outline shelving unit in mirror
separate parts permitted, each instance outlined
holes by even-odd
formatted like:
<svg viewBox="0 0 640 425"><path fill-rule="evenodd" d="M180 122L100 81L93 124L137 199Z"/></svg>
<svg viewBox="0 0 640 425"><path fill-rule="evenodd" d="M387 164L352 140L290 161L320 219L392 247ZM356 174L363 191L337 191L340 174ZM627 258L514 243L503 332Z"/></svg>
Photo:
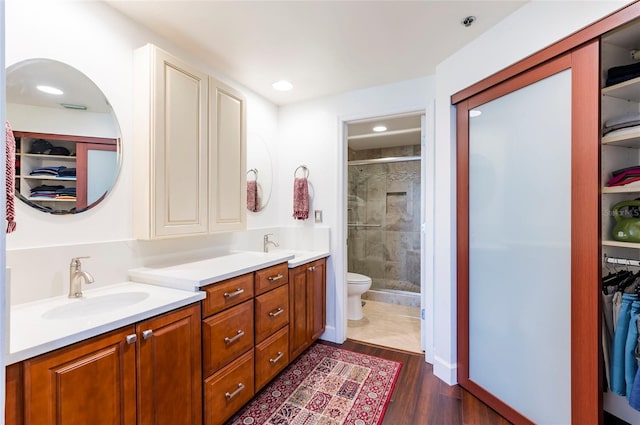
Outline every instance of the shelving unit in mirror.
<svg viewBox="0 0 640 425"><path fill-rule="evenodd" d="M16 141L15 184L16 196L31 206L46 212L57 214L72 214L85 210L104 197L113 184L117 175L117 149L118 139L13 131ZM113 169L113 173L103 171Z"/></svg>

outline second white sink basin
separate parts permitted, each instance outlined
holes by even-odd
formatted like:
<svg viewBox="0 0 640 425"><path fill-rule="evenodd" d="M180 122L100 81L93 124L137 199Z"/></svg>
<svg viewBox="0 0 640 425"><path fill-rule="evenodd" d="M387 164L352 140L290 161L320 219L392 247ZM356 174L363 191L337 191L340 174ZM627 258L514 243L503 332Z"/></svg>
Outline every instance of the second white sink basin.
<svg viewBox="0 0 640 425"><path fill-rule="evenodd" d="M70 299L68 303L47 310L41 315L45 319L70 319L78 317L82 317L98 315L116 310L136 304L148 298L150 294L146 292L124 292L120 293L107 294L88 298Z"/></svg>

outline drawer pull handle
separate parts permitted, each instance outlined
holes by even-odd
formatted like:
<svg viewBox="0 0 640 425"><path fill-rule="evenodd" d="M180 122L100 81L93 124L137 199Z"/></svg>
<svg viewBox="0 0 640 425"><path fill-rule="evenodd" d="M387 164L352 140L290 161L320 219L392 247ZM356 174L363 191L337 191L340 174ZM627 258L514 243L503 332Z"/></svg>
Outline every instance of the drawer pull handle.
<svg viewBox="0 0 640 425"><path fill-rule="evenodd" d="M227 344L231 343L235 341L241 337L245 334L243 330L238 330L236 335L230 338L229 337L225 337L224 340Z"/></svg>
<svg viewBox="0 0 640 425"><path fill-rule="evenodd" d="M131 334L126 336L126 340L127 344L132 344L136 342L137 340L137 335L135 334Z"/></svg>
<svg viewBox="0 0 640 425"><path fill-rule="evenodd" d="M240 383L238 383L237 389L231 393L227 392L225 394L226 399L230 400L240 393L245 387L244 384Z"/></svg>
<svg viewBox="0 0 640 425"><path fill-rule="evenodd" d="M153 334L153 330L146 330L144 331L143 331L142 335L145 340L149 339Z"/></svg>
<svg viewBox="0 0 640 425"><path fill-rule="evenodd" d="M270 358L269 361L272 364L274 364L278 362L283 356L284 355L283 352L278 352L277 356L273 359Z"/></svg>
<svg viewBox="0 0 640 425"><path fill-rule="evenodd" d="M306 270L311 271L315 271L315 266L311 266Z"/></svg>
<svg viewBox="0 0 640 425"><path fill-rule="evenodd" d="M284 276L281 274L277 274L279 275L273 276L268 277L268 280L273 283L274 282L283 278Z"/></svg>
<svg viewBox="0 0 640 425"><path fill-rule="evenodd" d="M230 293L224 293L224 297L228 299L231 298L235 297L243 293L245 289L239 288L235 291Z"/></svg>
<svg viewBox="0 0 640 425"><path fill-rule="evenodd" d="M269 316L270 318L274 318L283 313L284 312L283 308L279 307L278 308L278 309L273 312L269 312Z"/></svg>

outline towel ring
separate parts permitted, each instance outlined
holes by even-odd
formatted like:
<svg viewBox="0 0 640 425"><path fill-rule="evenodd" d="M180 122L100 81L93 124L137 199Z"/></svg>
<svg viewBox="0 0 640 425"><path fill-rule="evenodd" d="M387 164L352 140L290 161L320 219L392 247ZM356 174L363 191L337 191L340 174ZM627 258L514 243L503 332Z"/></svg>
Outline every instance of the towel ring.
<svg viewBox="0 0 640 425"><path fill-rule="evenodd" d="M257 180L258 176L258 172L257 168L251 168L253 169L249 169L246 173L247 177L249 177L249 173L253 173L254 175L254 180Z"/></svg>
<svg viewBox="0 0 640 425"><path fill-rule="evenodd" d="M308 178L309 176L309 170L307 166L305 165L301 165L297 167L294 172L294 179L295 177L296 179L298 170L302 169L304 178Z"/></svg>

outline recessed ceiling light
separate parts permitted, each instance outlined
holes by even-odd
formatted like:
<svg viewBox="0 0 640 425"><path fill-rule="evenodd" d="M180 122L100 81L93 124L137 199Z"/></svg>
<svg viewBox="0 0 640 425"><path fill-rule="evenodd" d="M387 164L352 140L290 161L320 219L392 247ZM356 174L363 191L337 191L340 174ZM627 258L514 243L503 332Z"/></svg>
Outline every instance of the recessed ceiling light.
<svg viewBox="0 0 640 425"><path fill-rule="evenodd" d="M293 85L289 82L285 80L282 80L275 82L271 85L275 90L282 91L288 91L292 89Z"/></svg>
<svg viewBox="0 0 640 425"><path fill-rule="evenodd" d="M38 85L36 88L41 91L49 94L58 95L62 95L63 91L57 88L49 86L42 85Z"/></svg>
<svg viewBox="0 0 640 425"><path fill-rule="evenodd" d="M387 130L387 127L382 125L374 126L372 130L375 132L383 132Z"/></svg>
<svg viewBox="0 0 640 425"><path fill-rule="evenodd" d="M472 118L480 116L483 113L479 110L470 110L469 113L469 117Z"/></svg>

